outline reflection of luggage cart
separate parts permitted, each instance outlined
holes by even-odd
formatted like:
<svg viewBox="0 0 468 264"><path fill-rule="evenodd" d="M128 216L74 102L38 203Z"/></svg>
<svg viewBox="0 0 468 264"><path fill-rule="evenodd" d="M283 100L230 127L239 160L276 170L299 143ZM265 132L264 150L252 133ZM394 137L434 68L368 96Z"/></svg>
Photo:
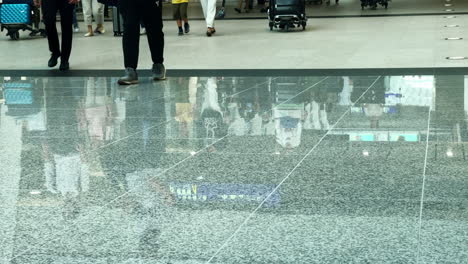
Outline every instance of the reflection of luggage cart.
<svg viewBox="0 0 468 264"><path fill-rule="evenodd" d="M39 29L40 17L40 12L38 8L34 6L32 0L4 0L2 5L0 7L0 15L1 31L7 29L7 35L13 40L19 40L19 30L25 31L26 30L31 31L30 36L35 36L39 35L45 38L46 34L44 29Z"/></svg>
<svg viewBox="0 0 468 264"><path fill-rule="evenodd" d="M273 28L278 28L278 27L287 31L291 28L297 26L300 27L301 25L304 31L306 27L307 19L305 12L305 0L270 0L270 7L268 11L269 23L270 30L273 30Z"/></svg>
<svg viewBox="0 0 468 264"><path fill-rule="evenodd" d="M389 0L361 0L361 6L364 11L365 6L366 7L369 7L374 10L377 9L378 3L386 9L388 8L388 4Z"/></svg>

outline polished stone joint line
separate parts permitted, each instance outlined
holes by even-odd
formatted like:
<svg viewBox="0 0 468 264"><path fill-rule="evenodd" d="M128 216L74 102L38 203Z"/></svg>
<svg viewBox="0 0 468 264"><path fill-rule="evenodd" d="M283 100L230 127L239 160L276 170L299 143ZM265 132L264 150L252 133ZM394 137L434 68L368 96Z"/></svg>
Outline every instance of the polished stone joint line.
<svg viewBox="0 0 468 264"><path fill-rule="evenodd" d="M424 164L422 176L421 198L420 203L419 219L418 234L418 250L417 259L416 263L420 263L421 253L421 235L422 229L423 211L424 207L425 191L426 184L428 159L429 147L429 138L431 127L431 117L432 107L429 107L428 119L427 124L427 130L426 134L428 135L426 138L426 144L425 151Z"/></svg>
<svg viewBox="0 0 468 264"><path fill-rule="evenodd" d="M289 178L315 150L331 132L351 110L352 107L362 99L365 95L377 82L383 76L378 76L374 81L361 95L338 119L330 128L319 140L305 155L295 166L279 183L262 201L246 218L237 228L230 237L228 237L210 259L205 263L211 263L214 259L231 241L250 220L256 213L268 200L275 193L279 190L279 189Z"/></svg>

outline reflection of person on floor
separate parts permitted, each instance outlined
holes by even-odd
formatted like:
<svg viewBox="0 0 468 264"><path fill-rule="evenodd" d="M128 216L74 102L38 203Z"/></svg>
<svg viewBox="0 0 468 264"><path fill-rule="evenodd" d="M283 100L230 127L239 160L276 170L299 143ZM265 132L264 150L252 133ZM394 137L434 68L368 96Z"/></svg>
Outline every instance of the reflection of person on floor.
<svg viewBox="0 0 468 264"><path fill-rule="evenodd" d="M278 144L287 149L291 149L299 146L301 142L302 128L302 123L303 111L301 108L293 109L279 109L275 108L273 111L275 121L276 135L276 140Z"/></svg>
<svg viewBox="0 0 468 264"><path fill-rule="evenodd" d="M191 94L194 89L196 94L196 92L198 82L198 78L193 78L193 77L189 79L183 78L178 78L178 86L185 88L176 94L175 100L176 100L175 106L176 110L176 114L175 119L179 125L179 137L187 139L193 136L193 110L196 100Z"/></svg>
<svg viewBox="0 0 468 264"><path fill-rule="evenodd" d="M122 141L117 144L110 144L106 146L106 153L112 153L112 155L101 155L100 160L102 167L106 170L106 175L112 183L113 187L122 192L127 192L128 190L126 175L142 168L155 167L160 166L161 157L166 150L166 104L158 100L154 100L154 98L164 98L165 94L165 89L159 89L159 85L153 84L155 87L134 86L126 90L124 99L126 105L120 110L118 115L122 121L118 123L121 136L132 135L131 140Z"/></svg>
<svg viewBox="0 0 468 264"><path fill-rule="evenodd" d="M326 104L316 102L313 98L312 101L305 106L305 112L304 129L308 130L312 129L317 130L328 130L330 129L330 125L328 119L328 115L326 109Z"/></svg>
<svg viewBox="0 0 468 264"><path fill-rule="evenodd" d="M228 134L238 136L244 136L246 132L246 124L245 120L240 114L239 110L239 106L237 102L229 104L229 111L230 115L229 119L230 123L228 131Z"/></svg>
<svg viewBox="0 0 468 264"><path fill-rule="evenodd" d="M61 144L60 151L51 152L48 146L44 145L43 147L45 159L45 177L46 179L45 186L50 193L62 195L65 203L64 208L64 218L76 218L79 211L78 204L79 194L89 191L89 168L84 160L81 148L74 145Z"/></svg>
<svg viewBox="0 0 468 264"><path fill-rule="evenodd" d="M143 257L156 257L161 244L160 237L163 229L163 225L168 223L173 217L173 213L175 210L173 206L175 202L173 195L170 192L168 187L164 185L160 179L163 172L160 168L154 169L145 169L127 174L126 178L131 196L132 203L130 208L136 217L137 223L134 232L139 235L140 242L139 247Z"/></svg>
<svg viewBox="0 0 468 264"><path fill-rule="evenodd" d="M81 129L87 131L93 147L98 147L104 144L105 141L111 140L114 135L114 131L119 124L118 113L117 105L110 96L105 96L99 92L107 89L107 82L105 78L98 78L90 77L85 84L86 94L83 105L83 113L85 118L81 124L82 125Z"/></svg>
<svg viewBox="0 0 468 264"><path fill-rule="evenodd" d="M224 115L220 106L219 101L216 80L215 78L208 78L205 88L203 92L203 99L200 117L198 121L200 131L199 136L204 137L205 139L205 146L209 146L209 151L217 151L214 145L218 140L220 138L226 134L226 130L224 120Z"/></svg>
<svg viewBox="0 0 468 264"><path fill-rule="evenodd" d="M365 104L364 107L365 114L370 120L370 127L373 128L379 128L379 120L383 114L383 109L382 105L378 104Z"/></svg>
<svg viewBox="0 0 468 264"><path fill-rule="evenodd" d="M79 102L83 97L84 93L84 89L80 88L68 89L56 88L52 85L45 93L47 103L46 107L47 119L47 127L48 139L43 144L45 182L45 186L49 192L61 195L64 199L64 218L76 218L79 210L78 205L79 198L82 193L88 191L89 187L89 168L86 162L85 155L85 136L79 129L78 124L83 112L80 111ZM62 111L58 113L56 109L64 109L74 109L74 111ZM65 82L64 86L73 84ZM66 100L62 99L57 98L66 98Z"/></svg>

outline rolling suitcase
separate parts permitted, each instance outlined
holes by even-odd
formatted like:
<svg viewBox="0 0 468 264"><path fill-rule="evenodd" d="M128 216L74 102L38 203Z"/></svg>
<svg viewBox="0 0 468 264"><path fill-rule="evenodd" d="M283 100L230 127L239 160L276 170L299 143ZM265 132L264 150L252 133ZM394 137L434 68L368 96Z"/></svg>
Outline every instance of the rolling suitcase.
<svg viewBox="0 0 468 264"><path fill-rule="evenodd" d="M113 7L112 11L113 17L113 26L114 36L122 36L123 34L123 19L118 7Z"/></svg>
<svg viewBox="0 0 468 264"><path fill-rule="evenodd" d="M0 22L2 25L11 24L31 24L31 9L30 5L26 4L2 4L0 10Z"/></svg>

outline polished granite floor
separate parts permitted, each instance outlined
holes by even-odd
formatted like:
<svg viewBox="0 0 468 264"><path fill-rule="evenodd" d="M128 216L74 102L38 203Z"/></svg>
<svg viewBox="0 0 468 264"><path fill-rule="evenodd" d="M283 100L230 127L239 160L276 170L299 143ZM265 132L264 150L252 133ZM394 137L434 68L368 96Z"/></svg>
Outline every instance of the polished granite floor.
<svg viewBox="0 0 468 264"><path fill-rule="evenodd" d="M412 76L197 77L171 78L164 82L152 83L145 80L139 85L122 88L115 85L115 77L1 77L0 114L0 263L31 264L62 263L360 263L468 263L468 166L464 147L467 141L468 79L461 75Z"/></svg>

